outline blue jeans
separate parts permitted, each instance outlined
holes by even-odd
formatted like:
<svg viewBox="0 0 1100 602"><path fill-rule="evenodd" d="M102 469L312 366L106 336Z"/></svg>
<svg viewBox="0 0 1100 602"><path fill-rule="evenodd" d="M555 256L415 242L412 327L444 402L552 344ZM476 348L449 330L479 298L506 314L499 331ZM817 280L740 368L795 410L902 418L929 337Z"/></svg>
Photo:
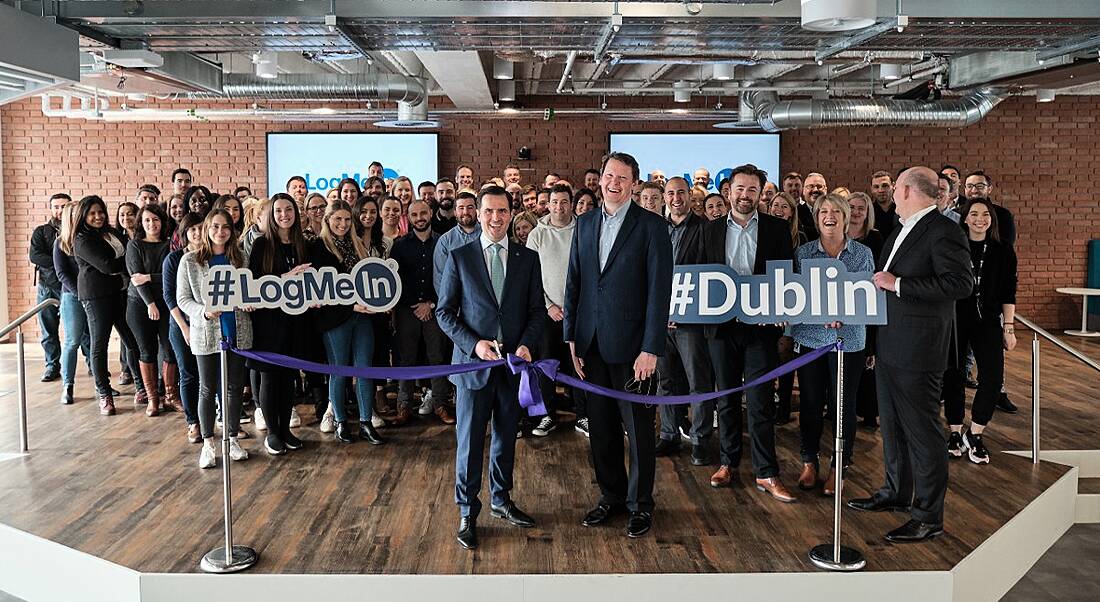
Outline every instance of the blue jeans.
<svg viewBox="0 0 1100 602"><path fill-rule="evenodd" d="M372 363L374 338L371 320L366 314L355 313L346 321L337 327L324 332L322 336L329 365L351 365L357 367L370 367ZM347 377L331 375L329 379L329 397L335 420L342 423L348 419L344 405ZM374 383L371 379L356 378L356 394L359 406L360 422L369 422L373 414L374 398Z"/></svg>
<svg viewBox="0 0 1100 602"><path fill-rule="evenodd" d="M75 382L75 373L78 347L86 359L90 361L90 340L86 314L84 309L74 293L62 292L61 303L59 312L64 335L60 359L61 371L63 383L72 386Z"/></svg>
<svg viewBox="0 0 1100 602"><path fill-rule="evenodd" d="M44 362L47 369L59 370L61 361L61 347L58 334L59 322L59 311L57 307L50 306L42 310L38 315L41 345L44 351ZM37 286L36 305L48 299L61 299L61 293L59 289L52 289L40 283Z"/></svg>
<svg viewBox="0 0 1100 602"><path fill-rule="evenodd" d="M169 316L169 341L176 359L180 378L179 393L186 420L189 425L199 423L197 409L199 384L198 379L198 370L195 356L191 351L189 344L184 338L183 333L173 317Z"/></svg>

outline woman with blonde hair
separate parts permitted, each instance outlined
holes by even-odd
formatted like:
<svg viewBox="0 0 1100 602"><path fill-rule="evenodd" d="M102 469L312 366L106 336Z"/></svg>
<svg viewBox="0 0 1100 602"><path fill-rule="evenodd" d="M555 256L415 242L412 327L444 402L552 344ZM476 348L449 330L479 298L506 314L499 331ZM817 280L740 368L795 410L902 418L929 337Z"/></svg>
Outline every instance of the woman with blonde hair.
<svg viewBox="0 0 1100 602"><path fill-rule="evenodd" d="M787 220L789 223L792 243L796 249L802 244L806 242L806 237L802 232L800 227L797 202L786 192L775 194L769 207L769 214Z"/></svg>
<svg viewBox="0 0 1100 602"><path fill-rule="evenodd" d="M800 228L797 202L788 193L780 192L773 197L768 211L770 215L788 220L793 247L796 249L807 240ZM794 374L789 373L778 378L777 392L778 402L776 424L781 425L790 422L791 404L793 394ZM793 339L789 336L783 334L778 341L780 361L784 363L793 359Z"/></svg>
<svg viewBox="0 0 1100 602"><path fill-rule="evenodd" d="M71 405L73 401L76 367L77 351L79 347L90 366L89 346L90 342L86 312L78 299L77 288L78 267L74 256L73 244L76 232L75 221L79 206L78 202L70 200L64 205L61 218L60 231L53 247L53 262L55 271L62 286L62 292L60 302L60 319L64 334L60 359L62 383L61 405Z"/></svg>
<svg viewBox="0 0 1100 602"><path fill-rule="evenodd" d="M512 225L512 241L522 246L526 246L528 237L531 231L538 225L538 221L534 214L528 211L524 211L513 218Z"/></svg>

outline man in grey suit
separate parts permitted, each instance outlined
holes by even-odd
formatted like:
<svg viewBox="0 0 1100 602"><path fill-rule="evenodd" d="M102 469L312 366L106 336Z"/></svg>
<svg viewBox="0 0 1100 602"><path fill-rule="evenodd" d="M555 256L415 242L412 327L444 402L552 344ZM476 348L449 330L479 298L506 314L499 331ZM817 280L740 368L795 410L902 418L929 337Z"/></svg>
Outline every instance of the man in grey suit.
<svg viewBox="0 0 1100 602"><path fill-rule="evenodd" d="M968 244L959 227L936 209L940 191L937 173L926 167L913 167L900 174L893 193L900 224L886 240L874 284L887 292L887 324L878 329L875 369L880 410L886 483L869 498L849 500L848 506L865 511L895 511L911 513L911 520L886 535L886 540L897 543L922 541L943 534L944 499L948 485L948 461L945 436L939 418L939 402L943 376L954 331L955 301L970 295L974 285Z"/></svg>
<svg viewBox="0 0 1100 602"><path fill-rule="evenodd" d="M477 198L481 234L478 239L451 252L441 277L436 314L441 328L454 342L452 364L461 364L496 360L509 352L530 362L530 349L540 343L545 314L539 255L521 245L510 244L507 235L511 216L507 194L502 187L490 186L481 190ZM492 420L490 463L491 514L520 527L533 527L534 520L518 508L510 498L516 435L520 413L517 393L519 378L503 366L451 376L449 380L456 385L457 440L455 497L461 516L457 537L459 544L468 549L478 547L476 523L481 507L479 499L486 428Z"/></svg>

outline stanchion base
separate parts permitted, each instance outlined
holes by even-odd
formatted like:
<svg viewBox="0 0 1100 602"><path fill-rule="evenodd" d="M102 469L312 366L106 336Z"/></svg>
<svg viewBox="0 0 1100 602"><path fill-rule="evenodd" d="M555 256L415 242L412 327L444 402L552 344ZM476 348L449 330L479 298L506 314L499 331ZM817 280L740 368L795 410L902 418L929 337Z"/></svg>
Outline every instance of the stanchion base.
<svg viewBox="0 0 1100 602"><path fill-rule="evenodd" d="M809 553L809 558L814 565L824 570L848 572L863 570L867 562L860 551L841 545L839 563L834 557L834 547L832 543L815 546Z"/></svg>
<svg viewBox="0 0 1100 602"><path fill-rule="evenodd" d="M217 574L232 573L248 569L256 564L259 557L256 551L246 546L233 545L231 562L226 563L225 547L213 549L204 556L200 563L200 567L204 572Z"/></svg>

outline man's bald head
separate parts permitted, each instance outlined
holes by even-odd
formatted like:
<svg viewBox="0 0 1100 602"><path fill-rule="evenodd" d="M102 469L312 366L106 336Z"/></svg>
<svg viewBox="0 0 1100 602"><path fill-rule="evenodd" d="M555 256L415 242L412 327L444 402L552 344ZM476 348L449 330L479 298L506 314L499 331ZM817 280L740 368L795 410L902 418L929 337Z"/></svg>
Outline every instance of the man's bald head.
<svg viewBox="0 0 1100 602"><path fill-rule="evenodd" d="M894 197L899 217L905 219L930 205L934 205L940 193L939 184L939 175L933 170L924 166L916 166L903 171L899 176L895 186Z"/></svg>

